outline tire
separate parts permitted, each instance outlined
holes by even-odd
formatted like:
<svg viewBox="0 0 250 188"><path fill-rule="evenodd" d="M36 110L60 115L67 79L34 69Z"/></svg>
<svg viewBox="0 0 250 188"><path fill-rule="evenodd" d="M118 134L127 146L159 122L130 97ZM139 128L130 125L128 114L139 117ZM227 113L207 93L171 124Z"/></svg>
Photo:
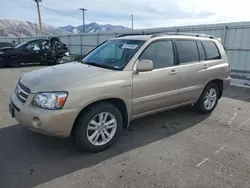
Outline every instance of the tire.
<svg viewBox="0 0 250 188"><path fill-rule="evenodd" d="M4 68L5 66L0 60L0 68Z"/></svg>
<svg viewBox="0 0 250 188"><path fill-rule="evenodd" d="M78 118L75 125L76 126L73 133L74 137L75 137L76 143L80 148L81 150L90 152L94 153L102 151L108 148L116 142L119 137L123 127L123 121L122 116L120 112L114 105L107 103L101 103L91 107L89 110L81 114ZM106 124L99 124L100 120L101 114L107 118L106 123L113 121L115 123L110 124L109 127L114 127L105 129ZM105 130L109 133L110 137L107 136ZM108 140L103 139L103 135ZM116 129L115 127L116 122Z"/></svg>
<svg viewBox="0 0 250 188"><path fill-rule="evenodd" d="M219 87L218 85L214 83L211 83L207 85L204 90L197 102L196 101L195 107L196 111L203 114L208 114L212 112L215 108L217 106L219 95ZM212 92L210 97L209 97L211 100L207 99L208 95L209 95L208 92ZM209 101L213 101L213 102L210 103ZM213 100L211 99L214 99L214 101ZM207 103L205 102L208 101ZM209 105L210 104L212 105Z"/></svg>
<svg viewBox="0 0 250 188"><path fill-rule="evenodd" d="M58 63L58 58L55 58L53 62L53 65L57 65Z"/></svg>
<svg viewBox="0 0 250 188"><path fill-rule="evenodd" d="M9 66L13 67L14 68L20 67L21 63L19 58L16 56L10 56L8 59Z"/></svg>

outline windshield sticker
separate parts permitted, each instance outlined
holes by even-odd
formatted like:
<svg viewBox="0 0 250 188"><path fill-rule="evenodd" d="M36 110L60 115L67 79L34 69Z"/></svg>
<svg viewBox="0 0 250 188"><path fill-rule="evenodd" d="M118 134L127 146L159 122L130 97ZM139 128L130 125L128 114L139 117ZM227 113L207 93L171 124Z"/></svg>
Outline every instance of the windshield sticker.
<svg viewBox="0 0 250 188"><path fill-rule="evenodd" d="M138 45L132 44L124 44L122 47L122 48L127 49L136 49Z"/></svg>

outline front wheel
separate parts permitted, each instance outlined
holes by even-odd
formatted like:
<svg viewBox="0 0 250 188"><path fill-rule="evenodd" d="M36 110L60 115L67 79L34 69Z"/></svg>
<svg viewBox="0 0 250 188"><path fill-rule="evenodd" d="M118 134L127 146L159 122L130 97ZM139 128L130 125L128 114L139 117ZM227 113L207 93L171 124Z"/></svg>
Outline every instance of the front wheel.
<svg viewBox="0 0 250 188"><path fill-rule="evenodd" d="M217 84L212 83L207 85L202 94L198 100L195 105L195 109L196 108L198 112L203 113L205 114L210 113L214 110L217 105L218 101L219 92L219 88Z"/></svg>
<svg viewBox="0 0 250 188"><path fill-rule="evenodd" d="M8 61L10 66L14 68L18 67L22 64L21 63L19 58L15 56L10 56L12 57L9 57Z"/></svg>
<svg viewBox="0 0 250 188"><path fill-rule="evenodd" d="M104 150L111 146L118 138L121 132L123 123L122 117L120 112L114 105L107 103L101 103L92 107L88 111L81 114L76 123L74 133L77 145L83 150L86 150L92 152L99 152Z"/></svg>

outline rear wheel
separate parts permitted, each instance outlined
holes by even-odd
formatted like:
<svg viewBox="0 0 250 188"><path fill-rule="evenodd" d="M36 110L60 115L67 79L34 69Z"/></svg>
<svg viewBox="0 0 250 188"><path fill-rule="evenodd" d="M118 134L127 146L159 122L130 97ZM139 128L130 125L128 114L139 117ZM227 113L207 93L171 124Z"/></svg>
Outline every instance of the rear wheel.
<svg viewBox="0 0 250 188"><path fill-rule="evenodd" d="M195 106L198 112L203 113L205 114L210 113L214 110L217 105L219 96L219 88L217 84L212 83L207 85L199 99L196 103Z"/></svg>
<svg viewBox="0 0 250 188"><path fill-rule="evenodd" d="M104 150L111 146L118 138L121 132L123 125L122 117L120 112L114 105L107 103L101 103L94 106L89 110L83 114L81 114L76 123L74 133L77 145L83 150L86 150L92 152L99 152Z"/></svg>
<svg viewBox="0 0 250 188"><path fill-rule="evenodd" d="M19 67L21 64L20 59L16 56L13 56L9 57L8 61L10 66L16 68L14 67Z"/></svg>

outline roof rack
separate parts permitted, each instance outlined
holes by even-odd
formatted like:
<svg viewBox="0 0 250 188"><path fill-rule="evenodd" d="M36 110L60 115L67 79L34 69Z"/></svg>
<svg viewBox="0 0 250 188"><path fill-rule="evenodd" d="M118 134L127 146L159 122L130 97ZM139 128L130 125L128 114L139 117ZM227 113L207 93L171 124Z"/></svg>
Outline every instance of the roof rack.
<svg viewBox="0 0 250 188"><path fill-rule="evenodd" d="M196 33L181 32L175 31L177 32L154 32L140 31L142 32L137 32L124 34L118 35L117 38L126 36L139 35L152 35L151 38L152 38L164 35L181 35L186 36L201 37L213 39L219 39L211 35Z"/></svg>
<svg viewBox="0 0 250 188"><path fill-rule="evenodd" d="M161 33L153 35L151 38L163 35L181 35L188 36L199 37L203 37L212 39L216 39L217 38L211 35L197 33L193 33L179 32L164 32L166 33Z"/></svg>
<svg viewBox="0 0 250 188"><path fill-rule="evenodd" d="M117 38L126 36L139 35L147 35L151 33L147 33L143 31L142 32L138 32L130 33L122 34L115 37Z"/></svg>

